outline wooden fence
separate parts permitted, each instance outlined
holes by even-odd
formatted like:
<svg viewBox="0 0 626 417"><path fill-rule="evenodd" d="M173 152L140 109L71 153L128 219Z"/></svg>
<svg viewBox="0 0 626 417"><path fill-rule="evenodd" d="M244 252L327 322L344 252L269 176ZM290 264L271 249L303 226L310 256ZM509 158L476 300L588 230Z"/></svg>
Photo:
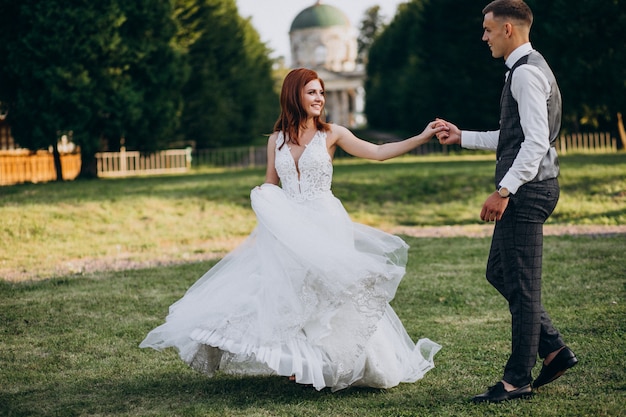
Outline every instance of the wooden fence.
<svg viewBox="0 0 626 417"><path fill-rule="evenodd" d="M123 147L120 152L102 152L96 154L97 172L97 177L123 177L139 175L149 175L187 172L191 168L192 152L191 148L181 149L166 150L148 154L143 154L138 151L126 151Z"/></svg>
<svg viewBox="0 0 626 417"><path fill-rule="evenodd" d="M55 170L53 154L47 151L39 151L34 153L27 150L0 151L0 185L8 185L19 184L29 182L35 183L53 181L57 179ZM81 157L80 153L60 154L64 180L73 180L79 175L81 168Z"/></svg>
<svg viewBox="0 0 626 417"><path fill-rule="evenodd" d="M612 137L610 133L606 132L593 132L591 133L581 133L561 135L557 140L556 148L562 156L570 152L617 152L617 139Z"/></svg>

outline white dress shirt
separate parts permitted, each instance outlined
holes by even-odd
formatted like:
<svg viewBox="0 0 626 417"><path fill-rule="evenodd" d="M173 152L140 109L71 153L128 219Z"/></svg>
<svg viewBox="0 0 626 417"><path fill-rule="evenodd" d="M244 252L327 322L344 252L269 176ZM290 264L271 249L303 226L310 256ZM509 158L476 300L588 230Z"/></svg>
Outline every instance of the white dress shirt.
<svg viewBox="0 0 626 417"><path fill-rule="evenodd" d="M518 105L521 126L524 133L524 139L519 152L510 169L498 185L507 188L511 193L515 194L520 186L532 180L537 174L541 160L548 151L550 146L547 101L551 92L550 83L544 74L535 66L524 64L515 69L511 83L511 92ZM499 130L482 132L470 131L462 131L461 147L471 149L496 150L499 137ZM530 43L525 43L513 51L504 63L510 68L522 57L529 54L533 49ZM507 72L506 77L511 73Z"/></svg>

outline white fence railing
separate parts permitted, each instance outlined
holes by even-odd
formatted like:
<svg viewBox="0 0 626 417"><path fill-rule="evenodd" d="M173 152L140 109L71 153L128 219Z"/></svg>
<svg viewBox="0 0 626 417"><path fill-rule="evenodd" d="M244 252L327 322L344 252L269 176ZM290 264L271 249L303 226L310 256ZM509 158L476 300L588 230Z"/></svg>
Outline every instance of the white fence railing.
<svg viewBox="0 0 626 417"><path fill-rule="evenodd" d="M557 140L556 149L563 155L569 152L617 152L617 139L611 136L610 132L591 132L589 133L578 133L561 135Z"/></svg>
<svg viewBox="0 0 626 417"><path fill-rule="evenodd" d="M238 167L242 168L251 167L262 167L266 165L267 159L267 153L266 146L258 146L254 147L247 147L204 149L194 150L193 156L194 166ZM594 132L590 133L562 134L557 140L556 148L560 155L576 152L588 153L603 152L617 152L617 139L608 132ZM441 145L435 139L411 151L411 155L441 154L445 155L463 150L457 145ZM335 158L345 157L346 153L338 148L335 154Z"/></svg>
<svg viewBox="0 0 626 417"><path fill-rule="evenodd" d="M157 152L150 154L143 154L138 151L127 151L123 148L118 152L102 152L96 154L97 170L98 177L121 177L139 175L147 175L177 173L187 172L191 168L192 152L191 148L167 150Z"/></svg>
<svg viewBox="0 0 626 417"><path fill-rule="evenodd" d="M99 177L123 177L128 176L187 172L191 168L192 156L192 148L161 151L147 155L136 151L104 152L96 154L97 166L97 173ZM267 159L267 153L266 146L251 146L247 147L193 150L193 162L195 166L236 167L244 168L265 166ZM617 139L610 134L600 132L563 135L557 139L556 147L561 156L570 152L617 152ZM415 155L434 154L446 154L460 150L458 146L442 146L435 139L410 153ZM338 149L334 157L339 158L346 156L345 152Z"/></svg>

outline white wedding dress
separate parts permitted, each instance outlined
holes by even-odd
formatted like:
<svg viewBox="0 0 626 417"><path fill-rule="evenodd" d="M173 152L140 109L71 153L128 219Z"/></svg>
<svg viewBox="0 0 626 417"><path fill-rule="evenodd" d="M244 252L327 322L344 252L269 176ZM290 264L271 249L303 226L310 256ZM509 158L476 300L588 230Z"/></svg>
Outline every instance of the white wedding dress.
<svg viewBox="0 0 626 417"><path fill-rule="evenodd" d="M277 149L284 139L279 133L275 164L283 188L267 183L251 191L251 202L259 223L248 238L191 286L183 297L171 306L165 323L150 332L140 346L161 350L168 347L176 347L183 361L201 372L212 375L217 371L245 375L270 375L295 376L296 382L313 385L318 391L328 386L334 391L354 385L381 388L393 387L402 382L414 382L434 367L433 358L441 346L425 338L414 344L389 304L405 272L408 246L400 238L352 221L340 202L331 192L333 167L326 145L326 133L318 132L302 154L297 167L288 146Z"/></svg>

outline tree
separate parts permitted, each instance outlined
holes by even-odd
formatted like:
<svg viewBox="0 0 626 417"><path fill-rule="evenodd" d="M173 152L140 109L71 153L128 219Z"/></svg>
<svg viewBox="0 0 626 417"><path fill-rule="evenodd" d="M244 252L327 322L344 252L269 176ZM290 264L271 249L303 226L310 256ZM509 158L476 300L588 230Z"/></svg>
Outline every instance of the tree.
<svg viewBox="0 0 626 417"><path fill-rule="evenodd" d="M0 0L0 108L8 110L8 118L15 139L21 146L32 149L55 147L58 177L62 179L60 161L56 146L60 134L70 132L75 143L81 147L84 168L90 168L95 152L104 148L118 149L121 145L144 151L153 151L176 139L197 140L201 146L216 146L248 143L263 133L268 133L279 113L269 52L250 22L239 17L234 0L138 0L131 2L116 0L91 1L87 0Z"/></svg>
<svg viewBox="0 0 626 417"><path fill-rule="evenodd" d="M121 90L114 93L116 108L110 108L127 146L144 151L153 151L164 147L171 140L178 125L182 108L182 96L180 91L186 79L186 68L182 59L183 50L175 47L174 38L178 32L174 16L174 6L172 2L159 0L135 0L131 2L119 2L126 20L119 28L120 47L117 51L118 68L122 69L119 79Z"/></svg>
<svg viewBox="0 0 626 417"><path fill-rule="evenodd" d="M177 119L176 110L181 102L177 92L182 81L176 53L169 44L176 27L170 22L172 13L169 3L158 0L145 0L137 2L71 0L22 1L1 0L2 10L11 14L2 16L10 31L3 31L0 40L3 49L1 101L8 105L8 119L17 142L24 147L35 149L54 147L57 163L57 178L62 179L56 143L60 132L73 132L73 139L81 148L83 155L83 167L88 167L103 138L109 138L116 147L121 136L125 136L128 143L141 149L152 149L165 138Z"/></svg>
<svg viewBox="0 0 626 417"><path fill-rule="evenodd" d="M626 112L626 37L623 32L626 25L626 0L591 1L587 0L556 0L548 3L537 0L528 0L535 16L535 21L531 34L533 43L547 58L555 73L563 96L565 117L564 124L565 129L573 132L589 129L618 131L619 114ZM622 138L623 144L626 138Z"/></svg>
<svg viewBox="0 0 626 417"><path fill-rule="evenodd" d="M1 43L4 49L2 56L3 79L2 100L8 107L7 118L11 125L14 138L23 146L32 149L46 148L57 145L58 132L72 131L78 133L73 137L83 149L91 150L92 144L83 133L97 109L91 103L103 101L104 96L96 84L102 73L98 57L110 55L110 46L116 43L115 29L119 26L120 17L112 9L112 1L99 2L86 9L81 1L62 2L57 0L42 2L27 0L18 3L5 0L2 6L11 14L3 15L9 30L3 32ZM60 170L58 154L55 150L58 175Z"/></svg>
<svg viewBox="0 0 626 417"><path fill-rule="evenodd" d="M487 129L497 126L499 97L504 72L499 70L501 64L492 59L481 37L482 15L475 13L476 4L471 2L459 2L455 0L415 0L401 5L395 17L374 42L370 51L366 87L366 115L373 128L413 131L435 117L443 117L479 129Z"/></svg>
<svg viewBox="0 0 626 417"><path fill-rule="evenodd" d="M243 113L248 117L248 131L243 133L248 137L243 143L249 143L255 138L270 133L273 126L279 115L280 110L278 93L275 87L276 81L274 75L274 68L278 65L269 57L271 52L261 40L259 34L248 19L240 19L244 36L244 49L246 53L246 59L240 74L241 79L245 81L244 88L244 102Z"/></svg>
<svg viewBox="0 0 626 417"><path fill-rule="evenodd" d="M406 3L399 6L398 12L393 20L380 34L371 45L366 67L367 78L365 84L366 96L365 111L370 127L391 130L399 130L403 129L401 116L404 93L405 74L407 66L416 52L413 48L418 45L410 39L419 39L419 34L415 32L418 26L415 22L421 14L421 3Z"/></svg>
<svg viewBox="0 0 626 417"><path fill-rule="evenodd" d="M481 130L497 128L499 97L504 78L504 68L500 59L493 59L481 37L483 3L465 2L454 0L413 0L400 6L393 20L373 42L367 67L366 97L366 114L372 127L413 131L433 117L440 116L453 120L464 127ZM535 15L531 38L532 43L546 58L556 74L563 96L563 130L568 131L607 129L617 131L619 116L626 111L626 41L622 31L626 24L626 2L622 0L556 0L551 2L527 0Z"/></svg>
<svg viewBox="0 0 626 417"><path fill-rule="evenodd" d="M384 17L380 12L380 6L372 6L366 10L362 21L359 28L359 34L357 40L357 60L362 63L366 63L369 50L374 40L383 28L384 22Z"/></svg>
<svg viewBox="0 0 626 417"><path fill-rule="evenodd" d="M239 16L234 0L198 0L194 1L179 1L179 19L184 19L183 27L196 28L193 32L186 31L180 34L180 41L188 44L188 60L190 67L190 77L183 89L184 101L180 137L195 141L198 147L236 146L249 143L260 134L269 132L278 113L276 108L278 100L273 88L272 65L267 47L263 43L249 21Z"/></svg>

